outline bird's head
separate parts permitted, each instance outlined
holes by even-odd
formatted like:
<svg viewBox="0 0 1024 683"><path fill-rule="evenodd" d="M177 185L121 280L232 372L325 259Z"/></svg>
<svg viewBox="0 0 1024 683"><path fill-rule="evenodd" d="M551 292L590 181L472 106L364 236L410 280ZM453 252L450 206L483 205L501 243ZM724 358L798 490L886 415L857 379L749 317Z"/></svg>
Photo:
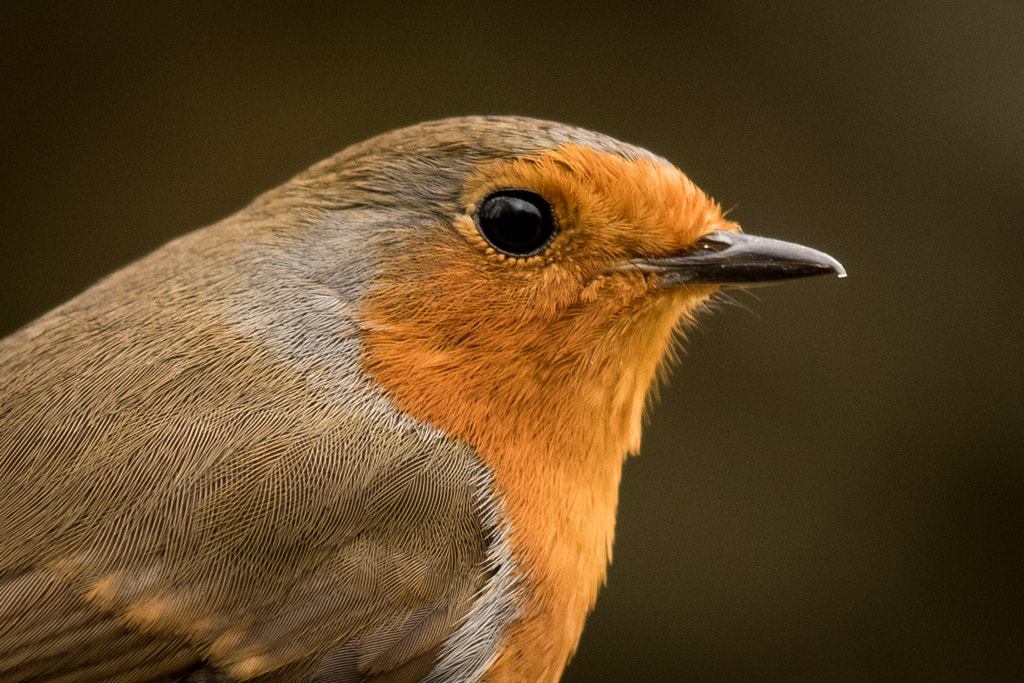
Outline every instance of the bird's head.
<svg viewBox="0 0 1024 683"><path fill-rule="evenodd" d="M371 139L313 167L291 184L291 193L335 203L340 220L320 222L355 238L361 256L358 315L364 349L364 367L402 409L489 453L513 447L556 452L560 459L595 451L624 452L637 446L644 399L671 342L672 332L721 286L758 284L786 278L843 271L832 258L804 247L746 235L724 216L719 206L672 164L646 151L598 134L554 123L511 117L470 117L423 124ZM366 226L361 233L347 228L355 222Z"/></svg>

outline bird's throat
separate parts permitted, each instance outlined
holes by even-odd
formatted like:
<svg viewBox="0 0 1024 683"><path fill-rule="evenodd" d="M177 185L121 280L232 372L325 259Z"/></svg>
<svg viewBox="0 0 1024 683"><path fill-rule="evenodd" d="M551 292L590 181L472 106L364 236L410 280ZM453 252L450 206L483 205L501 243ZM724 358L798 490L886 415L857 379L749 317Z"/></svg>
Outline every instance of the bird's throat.
<svg viewBox="0 0 1024 683"><path fill-rule="evenodd" d="M471 445L493 472L496 498L503 502L511 549L521 570L522 611L486 681L556 681L579 641L586 615L592 608L610 560L622 463L627 453L637 450L645 401L671 340L673 329L687 305L681 297L674 301L645 301L614 316L580 318L579 325L596 325L595 329L573 329L575 339L586 340L586 348L564 349L564 334L544 342L542 334L528 340L498 335L444 347L411 318L396 319L387 301L368 306L364 331L365 367L401 410Z"/></svg>

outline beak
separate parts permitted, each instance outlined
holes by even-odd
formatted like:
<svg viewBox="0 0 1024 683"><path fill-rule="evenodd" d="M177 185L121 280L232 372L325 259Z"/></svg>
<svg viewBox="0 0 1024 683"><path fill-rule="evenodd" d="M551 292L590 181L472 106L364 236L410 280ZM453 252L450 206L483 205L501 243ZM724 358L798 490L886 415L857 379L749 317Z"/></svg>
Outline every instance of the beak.
<svg viewBox="0 0 1024 683"><path fill-rule="evenodd" d="M837 260L822 252L797 244L730 231L716 231L705 235L684 253L672 256L633 259L618 269L660 274L660 287L672 287L682 285L718 285L726 287L747 287L771 284L777 281L835 273L839 278L846 277L845 269Z"/></svg>

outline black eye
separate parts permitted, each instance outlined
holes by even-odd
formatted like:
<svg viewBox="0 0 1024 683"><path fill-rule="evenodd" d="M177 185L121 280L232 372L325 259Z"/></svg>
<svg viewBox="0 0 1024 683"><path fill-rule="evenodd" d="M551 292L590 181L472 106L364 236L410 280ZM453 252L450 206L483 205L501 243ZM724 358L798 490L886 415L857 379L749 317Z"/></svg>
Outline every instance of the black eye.
<svg viewBox="0 0 1024 683"><path fill-rule="evenodd" d="M502 253L514 256L529 256L540 252L548 245L555 232L555 221L551 207L545 199L536 193L526 190L500 190L489 195L482 200L476 213L476 219L479 231L489 244Z"/></svg>

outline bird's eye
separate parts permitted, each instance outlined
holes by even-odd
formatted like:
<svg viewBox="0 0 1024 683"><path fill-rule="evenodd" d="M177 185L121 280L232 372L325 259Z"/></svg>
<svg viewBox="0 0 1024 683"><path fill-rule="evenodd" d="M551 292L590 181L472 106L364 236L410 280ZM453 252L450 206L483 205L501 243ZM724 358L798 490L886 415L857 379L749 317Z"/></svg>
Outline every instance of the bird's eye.
<svg viewBox="0 0 1024 683"><path fill-rule="evenodd" d="M556 230L554 214L549 203L538 194L527 190L509 189L494 192L484 198L478 207L475 217L479 231L488 243L501 253L519 257L535 255L548 246Z"/></svg>

